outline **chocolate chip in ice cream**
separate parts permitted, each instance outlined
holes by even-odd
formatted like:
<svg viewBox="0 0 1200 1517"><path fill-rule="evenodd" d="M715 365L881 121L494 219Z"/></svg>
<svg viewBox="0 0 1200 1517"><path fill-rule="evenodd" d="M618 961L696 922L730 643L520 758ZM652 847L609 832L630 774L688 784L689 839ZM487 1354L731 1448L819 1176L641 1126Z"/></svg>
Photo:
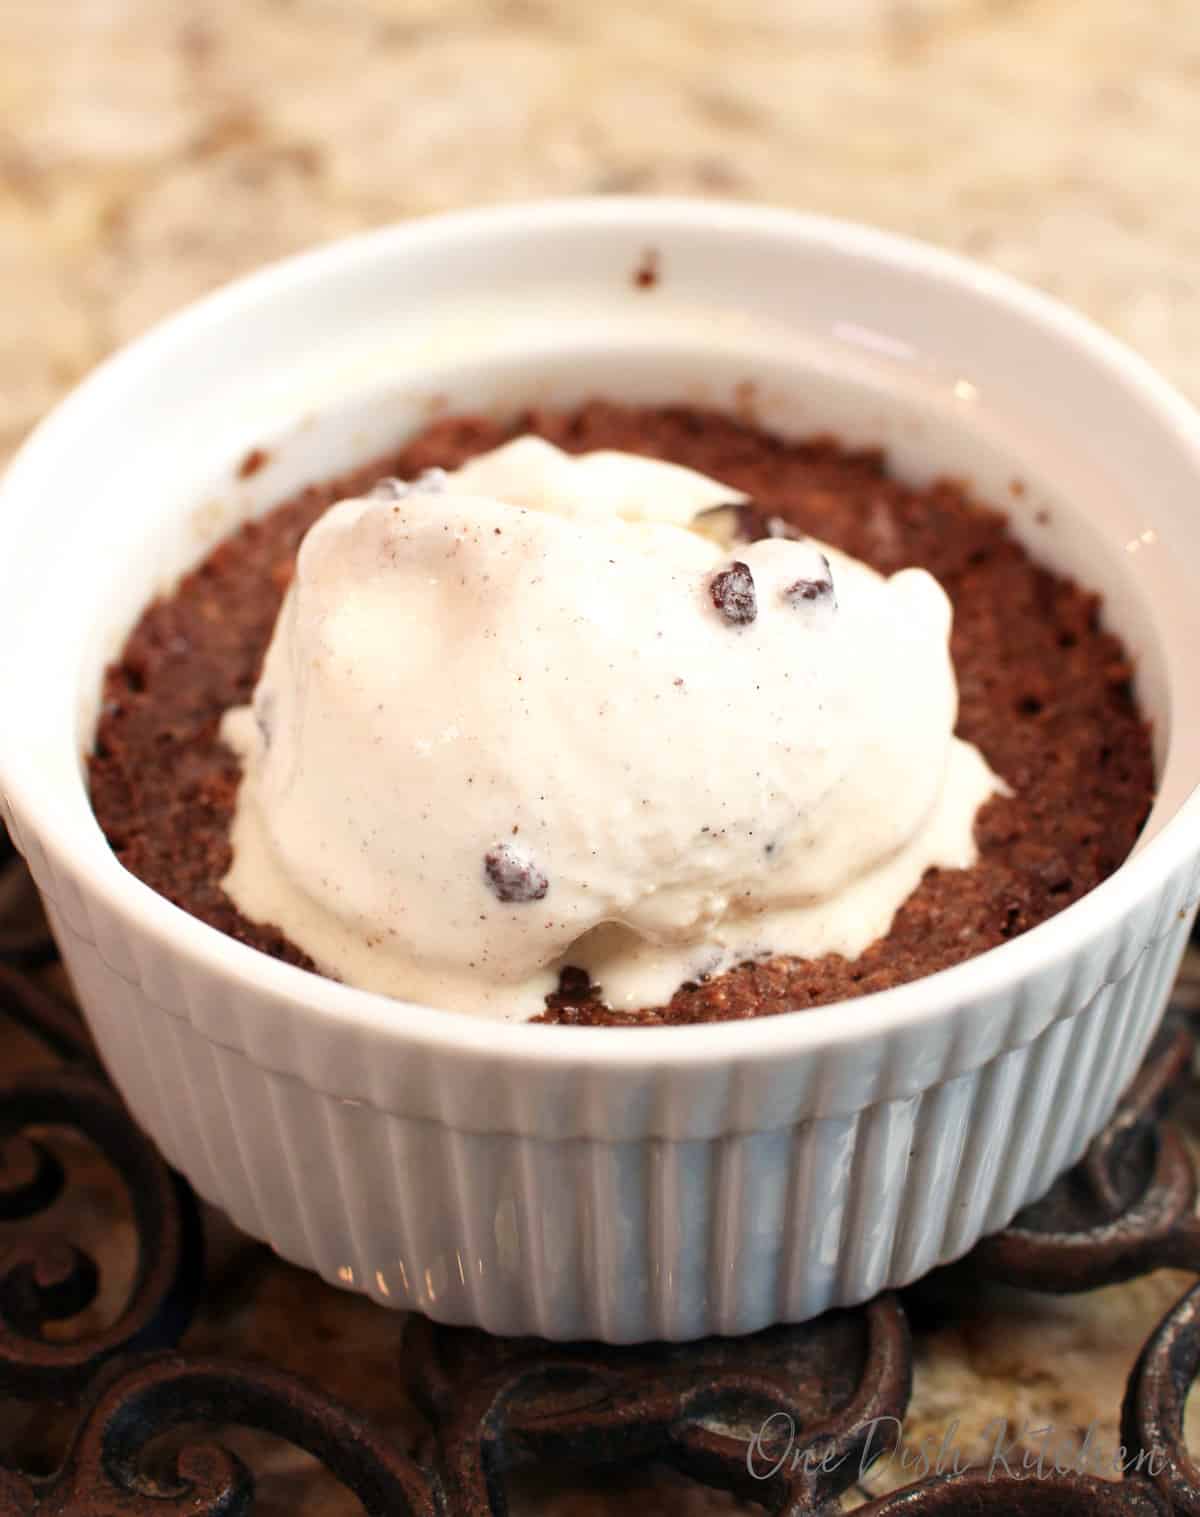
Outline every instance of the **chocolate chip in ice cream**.
<svg viewBox="0 0 1200 1517"><path fill-rule="evenodd" d="M822 554L821 559L824 566L824 573L815 577L797 579L783 591L784 598L793 606L799 606L806 603L827 602L836 608L836 600L830 563L826 555Z"/></svg>
<svg viewBox="0 0 1200 1517"><path fill-rule="evenodd" d="M594 997L597 988L593 983L587 970L571 965L566 965L559 970L558 995L576 1001Z"/></svg>
<svg viewBox="0 0 1200 1517"><path fill-rule="evenodd" d="M548 879L533 861L528 851L522 846L502 841L486 853L484 861L484 870L489 887L500 901L506 903L525 903L540 900L546 896L548 889Z"/></svg>
<svg viewBox="0 0 1200 1517"><path fill-rule="evenodd" d="M757 599L754 581L750 569L744 562L736 561L729 568L717 574L711 581L710 590L713 604L727 620L736 625L746 625L753 622L757 615Z"/></svg>

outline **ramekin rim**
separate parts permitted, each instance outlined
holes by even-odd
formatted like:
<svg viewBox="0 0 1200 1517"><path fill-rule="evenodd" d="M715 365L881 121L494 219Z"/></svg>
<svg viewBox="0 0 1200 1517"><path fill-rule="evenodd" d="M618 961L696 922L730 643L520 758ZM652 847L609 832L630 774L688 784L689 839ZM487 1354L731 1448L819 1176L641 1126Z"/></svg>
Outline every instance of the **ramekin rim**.
<svg viewBox="0 0 1200 1517"><path fill-rule="evenodd" d="M280 962L191 916L126 871L112 852L93 817L88 835L28 798L28 776L0 753L0 777L19 828L30 827L51 853L132 930L150 934L176 955L286 1001L297 1014L445 1053L486 1053L498 1060L523 1064L611 1066L744 1064L855 1043L971 1011L981 1000L1074 955L1150 895L1154 888L1200 850L1200 787L1192 790L1160 832L1082 899L1020 937L929 976L855 999L748 1020L671 1026L583 1028L508 1022L389 999ZM511 203L420 217L339 239L251 272L167 318L105 360L32 431L0 483L0 503L34 482L39 464L121 371L151 362L157 349L180 340L218 313L225 318L279 280L300 280L401 238L469 235L475 228L502 230L506 223L641 224L656 217L711 229L775 231L948 279L971 294L1021 314L1117 376L1179 436L1200 463L1200 414L1148 362L1079 312L1009 276L950 251L871 226L781 207L676 197L596 197Z"/></svg>

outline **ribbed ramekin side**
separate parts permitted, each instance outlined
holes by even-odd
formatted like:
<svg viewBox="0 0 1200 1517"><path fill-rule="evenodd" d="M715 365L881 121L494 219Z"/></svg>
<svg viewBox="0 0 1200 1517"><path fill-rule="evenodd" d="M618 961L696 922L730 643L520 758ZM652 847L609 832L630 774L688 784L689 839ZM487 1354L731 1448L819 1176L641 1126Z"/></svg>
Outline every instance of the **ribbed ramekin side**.
<svg viewBox="0 0 1200 1517"><path fill-rule="evenodd" d="M621 1341L744 1332L864 1299L962 1253L983 1233L1002 1225L1078 1157L1134 1072L1153 1033L1187 937L1190 879L1167 882L1148 919L1132 921L1091 950L1101 963L1069 965L1060 982L1067 990L1093 982L1100 968L1122 968L1075 1010L965 1072L959 1033L942 1025L929 1038L922 1067L943 1073L923 1090L770 1129L682 1139L529 1136L540 1087L509 1078L516 1132L477 1132L332 1094L209 1038L192 1020L199 1001L218 988L188 974L154 937L127 932L68 881L46 890L51 921L106 1063L135 1115L200 1192L242 1227L333 1282L450 1322L473 1322L496 1332ZM230 982L223 1017L251 1039L258 1003L254 989ZM1019 985L996 1013L1010 1031L1028 1017L1029 985ZM879 1076L892 1052L884 1041L857 1051ZM570 1077L602 1113L585 1068ZM647 1071L642 1095L662 1089L663 1071Z"/></svg>

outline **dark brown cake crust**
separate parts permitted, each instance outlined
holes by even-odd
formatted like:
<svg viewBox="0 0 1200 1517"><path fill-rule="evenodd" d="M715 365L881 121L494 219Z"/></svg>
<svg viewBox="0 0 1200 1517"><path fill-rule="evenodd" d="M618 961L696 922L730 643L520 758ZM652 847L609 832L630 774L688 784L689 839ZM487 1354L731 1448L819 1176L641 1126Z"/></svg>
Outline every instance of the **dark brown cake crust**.
<svg viewBox="0 0 1200 1517"><path fill-rule="evenodd" d="M276 929L247 921L219 887L230 861L229 830L240 768L216 735L221 714L251 694L301 537L320 512L340 497L361 493L383 474L409 477L432 465L449 468L522 432L535 431L570 451L615 448L680 462L747 492L763 507L886 572L923 565L941 581L956 607L952 648L960 692L959 734L976 744L1016 794L989 802L976 822L981 859L970 871L931 871L898 913L891 932L852 963L838 956L748 964L703 984L682 986L668 1005L633 1014L612 1013L570 977L541 1020L579 1024L690 1022L731 1019L814 1006L910 981L993 947L1055 914L1108 876L1129 853L1150 808L1154 784L1149 733L1132 700L1129 663L1119 641L1099 628L1098 598L1038 567L1009 534L1003 514L980 506L953 482L915 491L888 477L881 452L845 450L829 439L787 444L740 420L690 408L639 409L594 402L572 412L534 411L507 425L476 417L444 418L392 455L339 479L312 487L224 541L172 594L150 606L128 640L121 662L108 669L90 776L95 814L122 863L153 888L206 922L279 958L311 969L311 961Z"/></svg>

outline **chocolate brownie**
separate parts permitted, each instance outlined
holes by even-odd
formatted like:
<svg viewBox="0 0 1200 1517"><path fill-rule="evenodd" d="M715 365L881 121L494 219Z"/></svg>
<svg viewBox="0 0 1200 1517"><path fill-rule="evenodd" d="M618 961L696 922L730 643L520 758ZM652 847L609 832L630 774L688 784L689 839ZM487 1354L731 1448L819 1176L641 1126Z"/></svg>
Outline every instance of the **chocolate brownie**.
<svg viewBox="0 0 1200 1517"><path fill-rule="evenodd" d="M881 451L847 449L828 438L789 443L734 417L688 407L642 409L594 402L572 411L534 410L506 424L476 416L444 418L391 454L340 478L313 486L227 538L175 590L149 606L105 677L103 706L90 765L91 797L99 821L122 864L155 889L206 922L272 955L312 969L311 961L276 929L246 920L222 891L239 766L217 735L221 714L250 697L302 535L325 507L389 474L408 478L431 466L450 468L523 432L536 432L567 450L618 449L682 463L748 493L766 515L777 515L888 573L916 564L935 574L955 604L952 652L960 693L959 734L977 745L1014 793L988 801L976 823L980 861L968 871L931 871L900 910L890 931L857 959L779 957L680 988L668 1004L630 1014L610 1012L580 974L568 974L540 1020L575 1024L692 1022L731 1019L819 1005L914 980L999 944L1057 913L1109 875L1129 853L1150 809L1154 788L1150 735L1132 696L1130 663L1119 641L1100 626L1098 597L1038 566L1010 533L1003 513L979 504L956 482L911 489L889 475Z"/></svg>

